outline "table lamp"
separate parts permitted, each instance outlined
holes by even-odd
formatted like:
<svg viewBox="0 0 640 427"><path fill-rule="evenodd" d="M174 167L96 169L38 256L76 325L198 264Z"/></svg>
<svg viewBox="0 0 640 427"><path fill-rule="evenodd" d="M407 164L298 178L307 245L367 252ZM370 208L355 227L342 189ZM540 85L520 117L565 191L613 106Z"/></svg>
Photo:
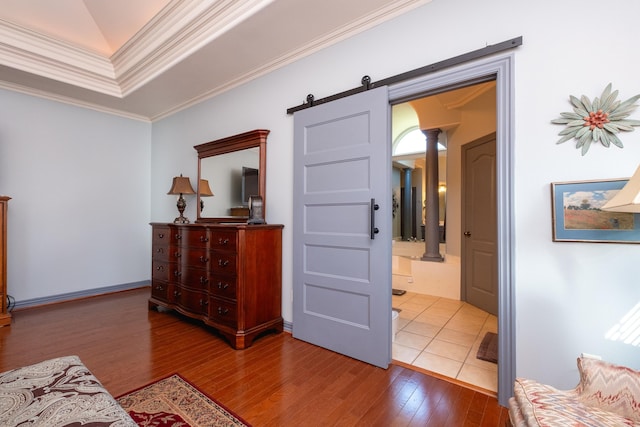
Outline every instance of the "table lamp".
<svg viewBox="0 0 640 427"><path fill-rule="evenodd" d="M200 209L201 213L204 208L204 203L202 199L202 197L207 197L214 196L214 195L209 185L208 180L202 179L200 179L199 182L198 190L200 198Z"/></svg>
<svg viewBox="0 0 640 427"><path fill-rule="evenodd" d="M178 177L174 177L173 180L172 186L167 194L172 195L179 195L177 203L177 208L179 212L180 216L174 219L174 223L179 224L187 224L191 221L182 215L186 207L186 202L183 197L183 194L195 194L188 177L183 177L182 174Z"/></svg>
<svg viewBox="0 0 640 427"><path fill-rule="evenodd" d="M632 177L618 193L604 205L601 209L606 211L640 213L640 166L639 166Z"/></svg>

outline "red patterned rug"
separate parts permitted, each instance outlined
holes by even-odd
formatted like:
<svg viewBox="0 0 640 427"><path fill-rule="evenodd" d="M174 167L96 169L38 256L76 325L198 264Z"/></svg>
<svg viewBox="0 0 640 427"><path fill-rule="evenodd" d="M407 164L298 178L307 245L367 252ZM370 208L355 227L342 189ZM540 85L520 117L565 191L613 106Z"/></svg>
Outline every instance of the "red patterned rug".
<svg viewBox="0 0 640 427"><path fill-rule="evenodd" d="M178 426L182 427L227 426L249 426L249 424L218 402L207 396L177 373L117 398L118 403L124 408L139 426L160 427Z"/></svg>

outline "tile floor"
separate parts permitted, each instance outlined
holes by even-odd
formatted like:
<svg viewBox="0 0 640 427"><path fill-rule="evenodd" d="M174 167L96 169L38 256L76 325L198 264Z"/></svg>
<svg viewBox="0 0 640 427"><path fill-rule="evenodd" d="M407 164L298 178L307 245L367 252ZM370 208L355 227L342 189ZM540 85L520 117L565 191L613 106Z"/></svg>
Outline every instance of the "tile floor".
<svg viewBox="0 0 640 427"><path fill-rule="evenodd" d="M497 364L480 360L476 358L478 348L486 332L497 332L497 318L465 302L432 296L408 292L402 296L393 296L393 308L400 309L398 324L398 332L393 343L392 354L393 359L408 364L474 385L497 393Z"/></svg>

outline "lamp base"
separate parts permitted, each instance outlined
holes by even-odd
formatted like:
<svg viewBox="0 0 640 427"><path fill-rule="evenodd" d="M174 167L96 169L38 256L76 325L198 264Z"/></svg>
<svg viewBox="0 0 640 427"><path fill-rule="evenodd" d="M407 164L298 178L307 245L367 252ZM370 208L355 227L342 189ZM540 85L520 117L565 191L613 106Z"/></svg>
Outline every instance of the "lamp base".
<svg viewBox="0 0 640 427"><path fill-rule="evenodd" d="M174 223L177 224L186 224L190 223L189 219L183 216L183 213L186 207L186 202L183 197L181 192L177 202L177 207L180 216L174 219Z"/></svg>
<svg viewBox="0 0 640 427"><path fill-rule="evenodd" d="M183 216L181 216L176 218L175 218L173 222L176 224L189 224L190 222L191 221L187 218Z"/></svg>

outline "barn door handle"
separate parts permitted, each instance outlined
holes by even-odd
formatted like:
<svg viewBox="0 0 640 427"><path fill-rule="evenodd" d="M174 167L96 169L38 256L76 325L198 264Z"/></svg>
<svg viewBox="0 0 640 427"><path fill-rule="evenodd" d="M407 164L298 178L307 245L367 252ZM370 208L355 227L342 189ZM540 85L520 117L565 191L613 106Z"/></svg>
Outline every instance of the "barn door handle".
<svg viewBox="0 0 640 427"><path fill-rule="evenodd" d="M379 234L379 230L375 225L375 211L379 210L379 205L375 203L375 199L371 197L370 210L370 237L372 240L375 238L375 234Z"/></svg>

